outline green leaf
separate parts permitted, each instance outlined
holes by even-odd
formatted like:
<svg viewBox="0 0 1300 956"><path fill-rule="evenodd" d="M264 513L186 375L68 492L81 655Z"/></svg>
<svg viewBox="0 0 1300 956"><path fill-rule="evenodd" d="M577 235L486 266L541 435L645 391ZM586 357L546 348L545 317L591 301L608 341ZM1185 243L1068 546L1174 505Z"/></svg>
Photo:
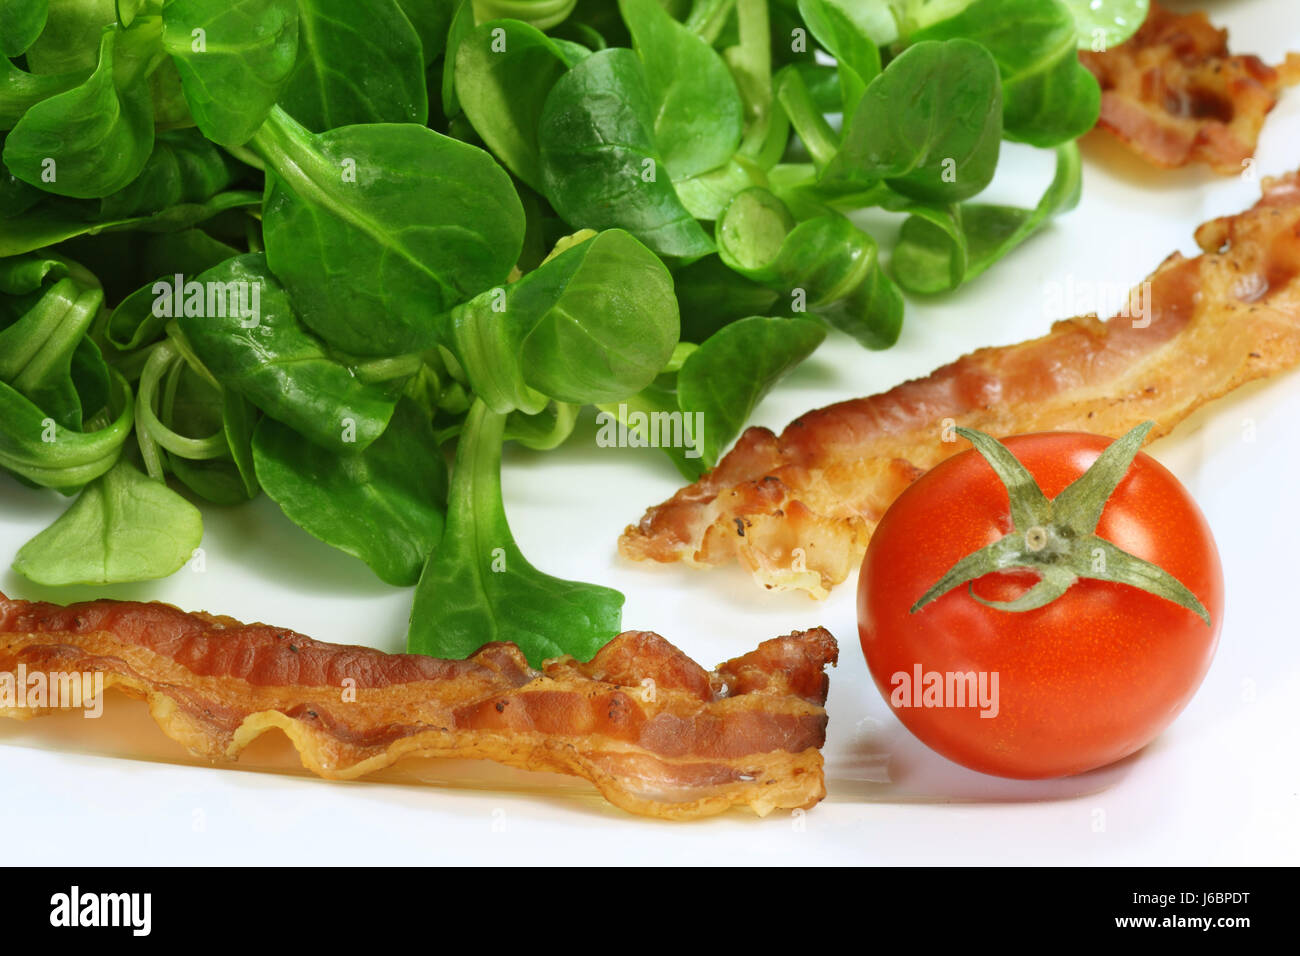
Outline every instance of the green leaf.
<svg viewBox="0 0 1300 956"><path fill-rule="evenodd" d="M269 415L289 425L318 445L340 453L365 448L382 434L393 412L397 397L387 385L362 383L350 368L332 357L318 339L298 324L284 287L271 275L263 255L251 254L234 258L194 279L206 296L216 294L214 306L183 307L163 281L156 290L160 298L165 295L185 337L201 361L222 384L241 393Z"/></svg>
<svg viewBox="0 0 1300 956"><path fill-rule="evenodd" d="M168 465L177 479L193 494L207 502L223 506L235 506L250 500L246 487L238 471L229 459L223 458L200 460L188 459L168 453L167 457Z"/></svg>
<svg viewBox="0 0 1300 956"><path fill-rule="evenodd" d="M799 11L809 29L822 47L835 58L841 94L840 106L845 116L852 116L867 87L881 71L881 59L878 47L857 23L837 6L824 0L798 0Z"/></svg>
<svg viewBox="0 0 1300 956"><path fill-rule="evenodd" d="M882 187L878 198L879 206L894 212L906 212L912 214L903 227L910 240L929 239L928 243L917 241L896 244L891 256L890 271L902 288L912 292L933 292L954 289L961 285L969 275L969 243L962 227L962 215L967 206L959 203L926 203L913 200ZM913 280L931 283L925 288L912 284ZM920 221L912 224L911 219Z"/></svg>
<svg viewBox="0 0 1300 956"><path fill-rule="evenodd" d="M0 310L0 380L11 385L61 426L81 430L83 422L104 408L109 398L108 371L94 342L85 335L101 308L103 294L97 279L80 265L53 254L31 255L0 260Z"/></svg>
<svg viewBox="0 0 1300 956"><path fill-rule="evenodd" d="M461 109L455 86L455 67L461 42L475 28L476 20L472 0L460 0L450 22L447 33L440 91L444 116L450 119L460 113Z"/></svg>
<svg viewBox="0 0 1300 956"><path fill-rule="evenodd" d="M579 405L613 400L637 391L655 378L670 357L678 339L679 323L671 276L660 260L627 232L610 229L567 249L508 287L488 292L452 312L446 338L462 365L474 392L498 413L520 410L532 415L541 411L551 399Z"/></svg>
<svg viewBox="0 0 1300 956"><path fill-rule="evenodd" d="M162 483L149 478L125 461L119 461L113 468L85 488L74 503L60 518L22 547L13 562L14 569L36 583L47 586L86 584L102 585L159 579L175 572L189 561L202 538L202 520L198 509Z"/></svg>
<svg viewBox="0 0 1300 956"><path fill-rule="evenodd" d="M115 11L117 22L124 27L130 27L136 18L152 0L114 0ZM161 3L157 3L160 8Z"/></svg>
<svg viewBox="0 0 1300 956"><path fill-rule="evenodd" d="M1071 209L1077 204L1081 189L1081 162L1077 145L1073 142L1057 147L1055 176L1034 209L996 205L962 204L956 218L945 223L932 212L914 208L915 214L905 221L891 259L891 270L901 286L910 292L925 294L944 292L976 277L1045 225L1051 217ZM956 257L960 257L963 266L954 273Z"/></svg>
<svg viewBox="0 0 1300 956"><path fill-rule="evenodd" d="M227 426L227 407L242 409L248 406L243 397L212 384L182 359L176 362L168 376L159 416L163 424L174 433L195 438L219 437L220 454L209 458L188 457L170 449L167 450L167 460L176 477L197 495L216 504L233 505L249 500L257 492L257 483L247 481L235 459L230 445L231 433ZM138 402L146 399L143 384Z"/></svg>
<svg viewBox="0 0 1300 956"><path fill-rule="evenodd" d="M1069 8L1060 0L976 0L957 14L911 34L912 42L965 38L985 47L995 59L1002 79L1003 132L1007 138L1040 146L1053 146L1079 137L1095 125L1100 109L1100 90L1095 78L1077 59L1077 26Z"/></svg>
<svg viewBox="0 0 1300 956"><path fill-rule="evenodd" d="M626 432L627 443L632 446L652 447L656 444L677 468L682 477L691 482L698 480L707 470L702 448L697 444L694 431L696 419L681 419L680 443L673 433L675 419L680 419L682 414L675 391L667 386L656 383L615 403L601 403L597 407L604 416L598 416L599 429L598 438L602 443L621 444L617 429L620 425ZM664 439L664 429L668 429L670 440Z"/></svg>
<svg viewBox="0 0 1300 956"><path fill-rule="evenodd" d="M75 71L56 74L34 74L21 70L6 58L0 57L0 129L10 130L32 106L50 97L70 90L84 82L89 74L85 71Z"/></svg>
<svg viewBox="0 0 1300 956"><path fill-rule="evenodd" d="M802 61L793 65L793 71L799 74L817 111L821 113L833 113L842 110L843 97L841 89L841 83L836 67Z"/></svg>
<svg viewBox="0 0 1300 956"><path fill-rule="evenodd" d="M427 123L428 103L421 40L396 0L297 0L299 26L297 62L279 96L278 104L306 128L318 131L359 123Z"/></svg>
<svg viewBox="0 0 1300 956"><path fill-rule="evenodd" d="M157 67L149 77L149 81L154 113L155 127L158 131L193 127L194 123L184 92L180 74L174 61L168 56Z"/></svg>
<svg viewBox="0 0 1300 956"><path fill-rule="evenodd" d="M564 21L574 9L576 0L473 0L473 6L480 22L498 18L510 18L522 21L541 30L548 30Z"/></svg>
<svg viewBox="0 0 1300 956"><path fill-rule="evenodd" d="M415 30L421 43L425 67L433 64L444 52L450 23L456 8L456 0L398 0L399 5Z"/></svg>
<svg viewBox="0 0 1300 956"><path fill-rule="evenodd" d="M822 185L833 189L862 188L882 179L899 192L917 199L949 203L974 196L988 185L996 168L1002 132L1002 108L997 66L987 50L972 41L958 40L919 43L902 52L868 87L848 125L843 145L822 176Z"/></svg>
<svg viewBox="0 0 1300 956"><path fill-rule="evenodd" d="M491 640L516 643L534 667L545 659L567 653L585 661L620 630L622 595L608 588L553 577L534 568L518 549L508 525L501 495L500 468L505 416L490 411L482 402L474 403L459 442L452 480L446 528L420 579L413 604L407 642L408 652L452 659L463 659Z"/></svg>
<svg viewBox="0 0 1300 956"><path fill-rule="evenodd" d="M582 404L611 400L638 390L653 380L671 356L679 334L679 321L671 276L660 260L628 233L612 229L568 250L512 285L507 305L523 318L527 333L522 339L520 355L524 378L531 386L559 401Z"/></svg>
<svg viewBox="0 0 1300 956"><path fill-rule="evenodd" d="M148 270L155 278L120 301L103 323L103 339L111 348L123 353L132 352L154 342L162 335L169 317L156 314L153 307L157 297L154 287L158 279L173 280L176 274L193 277L239 254L237 250L212 238L200 230L194 229L165 236L165 257L160 256L159 261L150 263Z"/></svg>
<svg viewBox="0 0 1300 956"><path fill-rule="evenodd" d="M780 299L779 292L759 284L727 267L716 254L696 261L674 272L674 287L678 302L681 325L681 340L699 344L730 323L748 316L771 314Z"/></svg>
<svg viewBox="0 0 1300 956"><path fill-rule="evenodd" d="M36 40L44 30L49 12L49 0L6 0L0 7L0 56L9 57L17 57L24 53Z"/></svg>
<svg viewBox="0 0 1300 956"><path fill-rule="evenodd" d="M163 8L163 48L173 57L193 118L208 139L230 147L247 142L263 123L288 81L295 66L298 46L298 12L296 0L170 0Z"/></svg>
<svg viewBox="0 0 1300 956"><path fill-rule="evenodd" d="M256 496L260 486L256 475L252 444L254 432L260 413L256 407L238 392L222 387L222 423L231 457L237 471L243 482L245 495L250 499Z"/></svg>
<svg viewBox="0 0 1300 956"><path fill-rule="evenodd" d="M575 427L580 409L578 405L552 402L539 413L532 415L514 412L508 416L504 439L508 441L514 441L527 448L536 451L546 451L554 449L568 439Z"/></svg>
<svg viewBox="0 0 1300 956"><path fill-rule="evenodd" d="M774 108L774 98L771 13L766 0L738 0L735 7L737 43L723 50L724 59L735 81L743 105L745 130L738 153L765 170L775 164L784 152L789 140L789 122L783 111Z"/></svg>
<svg viewBox="0 0 1300 956"><path fill-rule="evenodd" d="M43 256L31 255L0 258L0 293L9 296L19 296L39 290L47 279L55 281L71 273L70 261L56 256L51 253Z"/></svg>
<svg viewBox="0 0 1300 956"><path fill-rule="evenodd" d="M543 109L539 133L545 193L561 216L574 228L623 228L662 256L698 257L712 251L712 243L678 198L653 138L654 116L652 101L637 56L628 49L601 50L572 68L555 83Z"/></svg>
<svg viewBox="0 0 1300 956"><path fill-rule="evenodd" d="M103 292L96 282L65 275L31 295L35 300L17 320L0 330L0 378L66 428L80 430L83 420L82 402L72 375L73 356L103 302ZM97 408L84 409L92 414Z"/></svg>
<svg viewBox="0 0 1300 956"><path fill-rule="evenodd" d="M45 28L26 52L27 69L37 74L54 74L78 71L89 73L98 62L98 42L104 28L116 21L114 0L56 0L49 7Z"/></svg>
<svg viewBox="0 0 1300 956"><path fill-rule="evenodd" d="M401 401L385 433L364 450L339 454L307 443L293 429L269 417L262 419L253 436L253 451L257 476L265 491L293 522L326 544L362 559L382 580L397 587L416 585L425 563L443 532L448 470L428 421L411 401Z"/></svg>
<svg viewBox="0 0 1300 956"><path fill-rule="evenodd" d="M119 373L112 372L112 381L117 393L116 405L122 407L115 419L105 427L89 432L64 428L56 423L41 409L9 385L0 382L0 466L35 484L63 490L76 488L102 475L115 464L132 426L131 389Z"/></svg>
<svg viewBox="0 0 1300 956"><path fill-rule="evenodd" d="M768 180L764 170L738 152L722 166L704 173L675 182L675 189L681 201L690 214L700 220L713 221L719 217L727 204L736 193L752 186L768 186Z"/></svg>
<svg viewBox="0 0 1300 956"><path fill-rule="evenodd" d="M826 332L822 324L811 319L752 316L728 325L707 340L686 358L677 378L678 401L682 412L703 414L702 440L705 463L712 467L740 432L759 402L782 377L812 354L824 339Z"/></svg>
<svg viewBox="0 0 1300 956"><path fill-rule="evenodd" d="M870 349L888 348L900 334L903 309L901 294L880 268L875 240L840 214L821 215L798 224L781 201L769 191L755 187L737 194L718 221L718 247L723 262L744 276L790 297L793 310L805 309L820 316Z"/></svg>
<svg viewBox="0 0 1300 956"><path fill-rule="evenodd" d="M1139 29L1146 18L1149 10L1149 0L1063 0L1075 20L1078 48L1101 52L1111 49L1127 40Z"/></svg>
<svg viewBox="0 0 1300 956"><path fill-rule="evenodd" d="M793 66L787 66L777 74L774 81L778 100L784 113L819 171L824 170L835 158L840 146L839 138L825 117L804 80L804 72Z"/></svg>
<svg viewBox="0 0 1300 956"><path fill-rule="evenodd" d="M105 221L121 220L155 213L175 205L201 203L232 184L234 176L232 166L225 154L194 129L164 131L158 133L151 153L139 175L122 189L101 199L98 219Z"/></svg>
<svg viewBox="0 0 1300 956"><path fill-rule="evenodd" d="M908 6L922 6L943 16L942 10L962 7L971 0L823 0L827 5L835 8L854 25L861 34L869 39L880 49L899 40L899 21L904 15L898 8Z"/></svg>
<svg viewBox="0 0 1300 956"><path fill-rule="evenodd" d="M435 316L485 290L504 283L521 250L524 230L523 208L507 173L484 151L413 124L364 124L313 135L276 108L254 141L269 164L263 222L267 258L274 273L289 290L302 321L333 346L356 356L393 355L426 349L436 341Z"/></svg>
<svg viewBox="0 0 1300 956"><path fill-rule="evenodd" d="M110 404L112 383L110 370L96 341L88 335L79 341L71 356L70 374L75 391L79 400L83 429L98 416L107 416L110 411Z"/></svg>
<svg viewBox="0 0 1300 956"><path fill-rule="evenodd" d="M492 152L517 176L535 190L542 190L542 172L537 138L539 117L553 84L571 65L562 49L534 27L511 19L482 23L461 40L456 58L456 89L463 111Z"/></svg>
<svg viewBox="0 0 1300 956"><path fill-rule="evenodd" d="M195 436L180 434L166 423L173 415L178 383L187 380L186 355L171 338L149 349L139 376L135 406L136 432L144 469L151 478L161 481L165 479L165 452L179 459L206 461L223 457L228 450L219 424L214 424L211 416L200 434ZM211 380L207 401L219 401L218 384ZM195 418L194 396L187 396L187 415L191 420ZM204 369L203 373L210 381L211 375Z"/></svg>
<svg viewBox="0 0 1300 956"><path fill-rule="evenodd" d="M742 105L737 86L723 59L702 39L671 17L657 0L618 0L620 11L631 33L636 53L641 62L653 120L652 136L672 180L694 176L724 164L734 154L742 136Z"/></svg>
<svg viewBox="0 0 1300 956"><path fill-rule="evenodd" d="M98 68L84 83L67 91L44 99L31 106L6 137L3 156L5 164L17 178L57 195L84 198L106 196L126 186L141 173L152 149L154 129L149 85L129 68L132 41L116 28L105 30L101 38Z"/></svg>
<svg viewBox="0 0 1300 956"><path fill-rule="evenodd" d="M37 209L6 223L0 234L0 256L18 255L81 236L130 230L144 232L170 233L188 229L229 210L259 205L261 198L259 194L245 191L229 191L220 193L203 202L178 204L153 213L110 220L97 220L86 204L58 201L58 204L44 203Z"/></svg>

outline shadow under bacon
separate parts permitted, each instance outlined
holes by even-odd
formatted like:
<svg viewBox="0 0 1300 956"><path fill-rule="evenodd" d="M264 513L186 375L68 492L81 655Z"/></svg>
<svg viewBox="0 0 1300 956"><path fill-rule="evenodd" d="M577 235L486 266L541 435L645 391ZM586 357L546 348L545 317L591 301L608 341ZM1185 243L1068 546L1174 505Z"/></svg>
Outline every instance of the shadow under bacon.
<svg viewBox="0 0 1300 956"><path fill-rule="evenodd" d="M409 757L484 758L522 769L565 773L588 779L613 803L634 813L683 820L746 805L758 813L810 807L825 796L822 756L826 725L827 665L837 662L837 642L821 627L775 638L709 672L656 633L630 630L615 637L586 664L564 655L531 669L515 644L489 643L465 660L447 660L320 642L283 628L241 623L229 617L185 612L166 604L98 600L69 606L0 598L0 674L92 672L131 697L147 700L158 727L195 755L230 761L262 733L277 728L291 740L306 768L329 779L353 779ZM54 700L32 708L0 699L0 716L24 718L58 709Z"/></svg>

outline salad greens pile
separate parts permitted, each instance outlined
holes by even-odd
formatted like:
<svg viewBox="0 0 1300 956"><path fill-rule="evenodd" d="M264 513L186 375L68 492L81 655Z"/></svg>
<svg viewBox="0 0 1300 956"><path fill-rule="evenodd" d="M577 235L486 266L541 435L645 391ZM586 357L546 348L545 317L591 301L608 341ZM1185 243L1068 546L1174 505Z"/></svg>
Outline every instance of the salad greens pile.
<svg viewBox="0 0 1300 956"><path fill-rule="evenodd" d="M1119 42L1142 21L1142 0L80 0L5 0L0 26L0 465L21 482L76 497L64 514L19 550L13 566L39 584L110 583L165 577L192 559L203 529L196 501L232 506L265 492L307 533L362 560L386 583L416 589L408 645L415 652L461 657L490 639L516 641L532 661L564 652L585 658L620 629L621 594L544 574L519 553L503 510L500 469L505 441L548 450L567 440L586 405L638 432L658 414L703 421L694 446L664 449L687 478L715 464L763 395L836 327L873 350L897 341L907 292L937 294L969 281L1078 199L1081 172L1074 140L1097 120L1099 88L1075 56L1076 47ZM1026 209L971 202L991 181L1004 139L1055 150L1057 173L1046 193ZM870 206L904 216L890 258L848 215Z"/></svg>

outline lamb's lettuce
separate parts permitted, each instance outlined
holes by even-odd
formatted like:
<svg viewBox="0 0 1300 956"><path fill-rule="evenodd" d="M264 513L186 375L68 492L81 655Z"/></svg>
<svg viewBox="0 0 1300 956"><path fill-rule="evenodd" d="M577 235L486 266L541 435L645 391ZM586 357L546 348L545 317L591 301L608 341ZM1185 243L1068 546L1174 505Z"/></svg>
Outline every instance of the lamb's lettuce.
<svg viewBox="0 0 1300 956"><path fill-rule="evenodd" d="M0 466L25 484L79 496L65 514L21 550L16 568L41 583L111 583L167 575L189 560L202 532L195 500L234 508L265 490L289 520L394 586L415 586L408 645L416 652L462 657L491 639L516 641L533 664L559 653L588 657L620 628L621 594L545 574L522 554L511 534L500 485L504 442L547 451L581 435L588 405L633 433L658 414L684 424L666 457L690 479L718 463L766 393L836 329L872 349L892 346L901 332L905 291L938 294L973 279L1078 200L1080 163L1073 140L1097 119L1098 87L1074 53L1120 43L1145 15L1144 0L413 0L10 0L0 25ZM1055 149L1058 172L1043 197L1022 207L980 203L1007 139ZM900 218L900 230L871 234L856 213L873 207Z"/></svg>

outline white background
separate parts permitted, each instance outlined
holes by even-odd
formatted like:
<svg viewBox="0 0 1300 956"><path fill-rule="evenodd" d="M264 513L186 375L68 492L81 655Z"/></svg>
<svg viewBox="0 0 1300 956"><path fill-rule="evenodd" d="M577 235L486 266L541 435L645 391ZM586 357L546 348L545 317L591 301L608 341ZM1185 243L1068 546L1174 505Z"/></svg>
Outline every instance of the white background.
<svg viewBox="0 0 1300 956"><path fill-rule="evenodd" d="M707 572L633 564L616 556L620 529L678 488L676 472L655 450L598 449L590 421L559 452L506 455L507 511L524 554L548 572L608 584L626 593L625 627L657 630L708 667L777 634L822 623L841 640L841 664L831 675L827 800L803 816L778 813L761 820L746 811L684 825L641 819L609 807L581 782L460 762L439 771L450 787L379 782L331 783L307 776L178 765L186 756L149 724L142 705L109 695L111 714L93 730L76 716L0 723L0 823L7 859L33 864L346 863L1300 863L1300 632L1296 622L1300 375L1294 371L1214 402L1148 450L1178 475L1197 497L1218 539L1227 579L1227 610L1217 659L1191 706L1157 742L1116 767L1060 782L1026 783L980 776L935 757L900 727L870 681L856 641L854 577L825 602L760 591L735 567ZM1202 170L1154 171L1094 133L1085 142L1085 186L1081 205L968 287L940 302L910 302L902 341L889 352L869 353L836 336L759 407L753 421L777 429L808 408L888 388L984 345L1012 343L1047 331L1049 282L1138 283L1173 249L1195 255L1192 231L1200 221L1248 207L1259 184ZM0 589L11 596L68 601L98 596L157 600L287 626L321 639L401 650L410 593L385 587L362 564L317 542L289 523L266 498L237 509L204 506L206 571L183 570L166 581L98 590L36 588L6 567L20 545L60 513L65 500L0 480ZM1277 64L1287 49L1300 49L1300 12L1287 0L1204 3L1234 46ZM1300 166L1300 90L1292 90L1268 119L1257 155L1261 173L1280 173ZM988 198L1031 206L1051 175L1048 156L1009 145Z"/></svg>

